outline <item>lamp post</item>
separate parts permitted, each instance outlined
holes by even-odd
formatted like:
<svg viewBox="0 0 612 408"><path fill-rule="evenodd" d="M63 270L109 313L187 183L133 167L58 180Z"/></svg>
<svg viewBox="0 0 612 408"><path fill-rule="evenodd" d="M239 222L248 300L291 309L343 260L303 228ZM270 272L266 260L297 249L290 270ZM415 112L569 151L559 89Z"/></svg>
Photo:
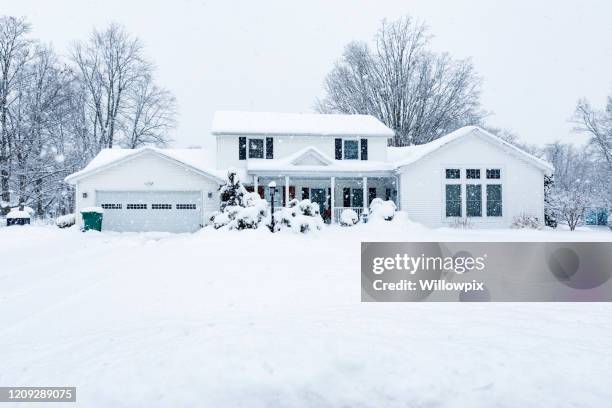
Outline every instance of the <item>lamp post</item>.
<svg viewBox="0 0 612 408"><path fill-rule="evenodd" d="M274 198L276 187L276 183L275 181L271 181L268 185L270 194L271 202L271 223L270 228L271 232L274 232L275 223L274 214Z"/></svg>

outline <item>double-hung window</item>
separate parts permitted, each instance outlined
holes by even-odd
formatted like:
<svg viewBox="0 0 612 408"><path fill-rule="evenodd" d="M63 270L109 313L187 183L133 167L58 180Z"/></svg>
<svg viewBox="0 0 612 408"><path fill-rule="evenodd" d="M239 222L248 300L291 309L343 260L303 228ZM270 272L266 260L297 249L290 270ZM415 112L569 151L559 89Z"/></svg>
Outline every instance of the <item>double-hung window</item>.
<svg viewBox="0 0 612 408"><path fill-rule="evenodd" d="M350 140L343 140L343 144L344 158L346 160L358 160L359 158L359 141L357 140L352 140L348 139Z"/></svg>
<svg viewBox="0 0 612 408"><path fill-rule="evenodd" d="M264 138L248 138L248 157L253 158L264 159Z"/></svg>

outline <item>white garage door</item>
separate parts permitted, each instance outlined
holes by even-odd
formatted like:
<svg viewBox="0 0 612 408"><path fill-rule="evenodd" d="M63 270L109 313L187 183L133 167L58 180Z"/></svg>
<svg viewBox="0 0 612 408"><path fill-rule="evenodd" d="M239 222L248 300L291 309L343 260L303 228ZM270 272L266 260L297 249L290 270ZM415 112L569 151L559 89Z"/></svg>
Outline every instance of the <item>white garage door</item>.
<svg viewBox="0 0 612 408"><path fill-rule="evenodd" d="M202 215L202 194L198 191L177 192L167 191L152 192L148 191L96 191L96 205L104 209L102 230L121 231L157 231L180 232L192 232L198 230L203 222Z"/></svg>

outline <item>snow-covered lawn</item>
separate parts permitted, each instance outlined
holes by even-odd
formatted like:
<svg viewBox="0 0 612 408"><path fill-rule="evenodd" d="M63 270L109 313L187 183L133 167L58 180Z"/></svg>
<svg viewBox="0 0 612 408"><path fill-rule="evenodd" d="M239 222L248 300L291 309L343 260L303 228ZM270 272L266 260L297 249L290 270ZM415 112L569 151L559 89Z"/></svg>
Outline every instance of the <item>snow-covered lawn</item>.
<svg viewBox="0 0 612 408"><path fill-rule="evenodd" d="M0 385L37 385L78 386L76 405L90 407L202 407L337 407L605 407L612 401L612 304L526 303L510 304L360 303L360 241L456 240L517 241L565 240L612 241L611 231L534 231L430 230L400 219L392 223L362 225L351 228L330 227L317 234L303 235L262 231L228 232L205 230L194 234L132 233L87 232L44 226L0 228Z"/></svg>

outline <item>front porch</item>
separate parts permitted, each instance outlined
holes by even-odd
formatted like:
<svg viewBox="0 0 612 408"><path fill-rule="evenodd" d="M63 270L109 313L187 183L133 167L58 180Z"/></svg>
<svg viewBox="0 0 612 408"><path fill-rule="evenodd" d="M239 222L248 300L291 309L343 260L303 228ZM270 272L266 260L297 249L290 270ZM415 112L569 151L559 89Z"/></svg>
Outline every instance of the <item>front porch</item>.
<svg viewBox="0 0 612 408"><path fill-rule="evenodd" d="M392 200L397 204L398 181L395 176L334 176L329 177L296 175L290 176L250 175L244 184L248 191L256 191L269 202L271 198L268 185L272 181L276 181L277 189L274 200L277 207L286 206L291 199L308 199L319 204L321 215L326 223L338 223L341 213L346 209L352 209L360 216L375 197L385 200Z"/></svg>

